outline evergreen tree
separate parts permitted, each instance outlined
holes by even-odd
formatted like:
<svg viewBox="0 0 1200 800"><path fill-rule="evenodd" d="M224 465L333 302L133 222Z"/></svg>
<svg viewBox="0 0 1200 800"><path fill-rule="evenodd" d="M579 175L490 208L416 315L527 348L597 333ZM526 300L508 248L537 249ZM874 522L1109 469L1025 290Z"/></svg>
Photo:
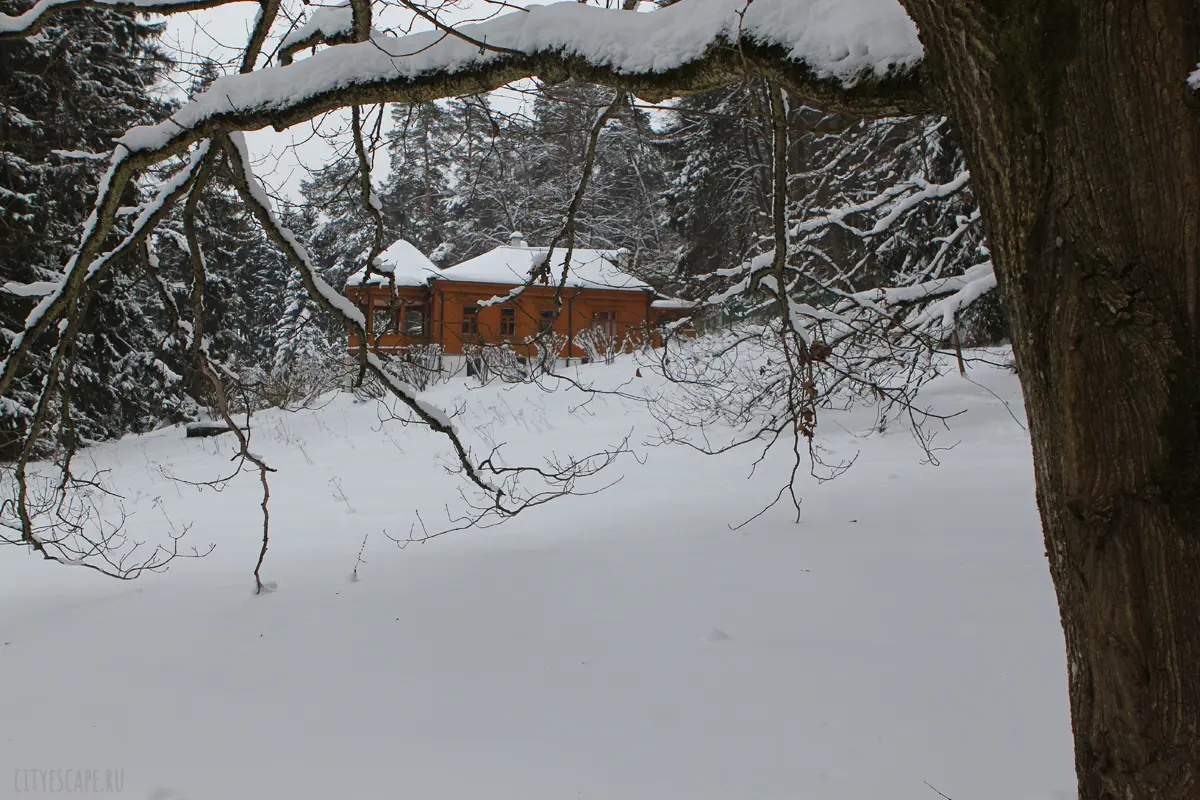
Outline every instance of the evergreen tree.
<svg viewBox="0 0 1200 800"><path fill-rule="evenodd" d="M666 133L664 145L670 155L669 182L665 195L671 229L679 236L682 244L676 258L676 271L682 277L705 274L742 263L770 230L769 132L763 122L764 103L760 86L736 86L683 98Z"/></svg>
<svg viewBox="0 0 1200 800"><path fill-rule="evenodd" d="M522 120L518 117L496 114L485 95L453 101L448 106L457 135L450 148L450 178L447 201L448 218L446 239L430 258L444 266L463 261L505 243L508 234L522 228L529 189L520 167L524 146L528 140Z"/></svg>
<svg viewBox="0 0 1200 800"><path fill-rule="evenodd" d="M458 134L453 113L442 104L432 102L413 105L393 105L391 113L393 126L388 135L389 175L380 193L380 197L389 231L389 240L404 238L427 254L446 241L449 212L452 149Z"/></svg>
<svg viewBox="0 0 1200 800"><path fill-rule="evenodd" d="M299 207L285 211L283 218L284 224L299 236L317 270L332 287L342 288L352 271L364 268L374 240L373 221L363 208L357 162L352 156L339 159L301 183ZM310 361L327 359L336 348L344 344L344 331L323 313L309 296L299 274L289 268L277 318L273 327L275 346L274 369L289 371Z"/></svg>
<svg viewBox="0 0 1200 800"><path fill-rule="evenodd" d="M228 165L220 160L219 167L209 175L196 204L194 220L207 272L204 287L205 326L211 352L235 371L247 376L271 368L276 344L273 331L283 311L288 272L287 263L237 197ZM167 235L157 237L161 269L177 291L176 301L181 308L190 308L193 278L185 242L183 205L178 205L171 219L159 229ZM190 90L193 94L206 88L219 74L216 64L204 62ZM188 385L205 396L209 389L204 382L189 378ZM183 364L180 368L186 370L195 365Z"/></svg>
<svg viewBox="0 0 1200 800"><path fill-rule="evenodd" d="M163 107L151 90L169 64L156 45L163 28L127 14L105 11L76 11L60 14L37 37L0 43L0 167L0 281L25 285L57 276L78 238L78 231L92 204L92 190L107 163L91 153L106 153L113 140L133 124L162 115ZM83 441L146 428L180 409L179 397L169 388L160 392L129 391L130 386L162 385L163 363L157 358L162 336L152 319L152 293L139 280L139 269L123 264L95 300L90 323L74 349L71 365L64 375L73 403L63 417ZM0 414L4 450L19 436L42 378L43 362L34 358ZM19 329L33 302L27 291L0 293L0 322L7 336ZM14 0L0 0L0 9L8 13L24 11L31 3ZM137 202L133 192L126 202Z"/></svg>
<svg viewBox="0 0 1200 800"><path fill-rule="evenodd" d="M449 152L446 244L441 253L450 263L469 258L504 242L510 232L520 230L533 245L547 245L564 226L564 217L579 184L592 129L598 117L612 101L612 92L595 87L571 83L540 88L528 115L497 115L483 98L452 102L448 110L453 136L442 135ZM600 136L593 173L575 221L576 246L608 249L629 248L644 271L661 270L660 255L671 249L662 194L665 184L664 159L646 113L627 103L612 115Z"/></svg>

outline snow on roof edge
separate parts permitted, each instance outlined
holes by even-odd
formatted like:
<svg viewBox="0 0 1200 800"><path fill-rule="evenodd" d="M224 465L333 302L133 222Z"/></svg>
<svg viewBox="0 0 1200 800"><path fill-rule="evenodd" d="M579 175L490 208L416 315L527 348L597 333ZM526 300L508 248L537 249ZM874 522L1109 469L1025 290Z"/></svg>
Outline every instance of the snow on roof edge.
<svg viewBox="0 0 1200 800"><path fill-rule="evenodd" d="M516 287L527 283L534 267L544 262L549 248L501 245L485 253L440 271L431 279L457 283L487 283ZM565 287L614 291L654 291L650 285L623 271L618 264L620 251L580 248L573 251ZM551 267L551 285L555 285L561 276L560 248L553 258L557 263Z"/></svg>
<svg viewBox="0 0 1200 800"><path fill-rule="evenodd" d="M376 269L393 277L389 278L373 273L365 280L365 285L387 285L393 283L398 286L422 286L440 270L415 246L402 238L396 240L377 257L375 263ZM346 287L364 285L362 270L354 270L346 280Z"/></svg>

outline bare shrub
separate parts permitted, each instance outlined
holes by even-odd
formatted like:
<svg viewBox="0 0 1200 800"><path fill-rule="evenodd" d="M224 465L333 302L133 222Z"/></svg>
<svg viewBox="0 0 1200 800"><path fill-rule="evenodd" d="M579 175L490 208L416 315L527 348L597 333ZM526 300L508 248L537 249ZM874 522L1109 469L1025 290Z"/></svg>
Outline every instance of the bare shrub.
<svg viewBox="0 0 1200 800"><path fill-rule="evenodd" d="M321 397L346 385L355 369L344 357L330 353L322 357L313 359L297 360L284 365L277 365L268 372L264 371L249 375L245 385L246 394L252 399L254 407L246 409L252 411L267 408L277 408L291 410L313 407Z"/></svg>

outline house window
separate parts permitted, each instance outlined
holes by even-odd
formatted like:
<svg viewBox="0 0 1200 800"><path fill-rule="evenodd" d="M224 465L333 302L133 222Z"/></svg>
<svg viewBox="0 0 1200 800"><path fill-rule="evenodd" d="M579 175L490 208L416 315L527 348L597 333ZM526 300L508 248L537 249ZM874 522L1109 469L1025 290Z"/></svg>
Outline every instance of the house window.
<svg viewBox="0 0 1200 800"><path fill-rule="evenodd" d="M383 306L375 305L373 311L373 332L376 337L387 333L391 333L398 330L398 324L399 309L389 306Z"/></svg>
<svg viewBox="0 0 1200 800"><path fill-rule="evenodd" d="M463 308L462 331L463 335L474 336L478 334L478 313L479 309L478 305L465 305Z"/></svg>
<svg viewBox="0 0 1200 800"><path fill-rule="evenodd" d="M511 337L516 335L516 309L509 307L505 307L500 310L501 315L500 324L500 335L503 337Z"/></svg>
<svg viewBox="0 0 1200 800"><path fill-rule="evenodd" d="M614 311L601 311L595 313L593 318L594 326L612 338L616 333L616 316Z"/></svg>
<svg viewBox="0 0 1200 800"><path fill-rule="evenodd" d="M405 308L403 333L407 336L414 338L420 338L424 336L425 322L425 313L424 306L414 305L410 305Z"/></svg>
<svg viewBox="0 0 1200 800"><path fill-rule="evenodd" d="M547 334L553 332L555 321L555 314L554 310L548 309L540 311L539 320L539 334Z"/></svg>

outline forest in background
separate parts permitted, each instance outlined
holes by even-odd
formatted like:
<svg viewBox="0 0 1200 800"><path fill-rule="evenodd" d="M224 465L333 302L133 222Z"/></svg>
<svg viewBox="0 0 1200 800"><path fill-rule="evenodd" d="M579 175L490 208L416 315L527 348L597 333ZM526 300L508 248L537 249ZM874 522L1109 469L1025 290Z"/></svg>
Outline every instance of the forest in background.
<svg viewBox="0 0 1200 800"><path fill-rule="evenodd" d="M236 376L247 405L268 403L340 359L345 331L315 308L296 273L237 199L227 164L222 164L190 198L155 232L138 268L115 271L104 280L119 283L97 294L75 352L63 381L69 401L54 434L81 445L199 416L210 402L190 354L170 330L171 311L201 294L213 352ZM745 266L772 250L772 132L767 83L751 80L653 107L628 97L611 111L600 133L591 182L573 222L578 247L630 249L636 274L669 295L707 300L736 319L771 305L744 280ZM15 77L0 87L0 282L0 321L10 342L36 299L21 288L55 279L76 243L112 140L136 123L158 118L171 103L161 84L172 64L159 46L163 26L117 12L81 11L60 15L35 39L0 42L0 71ZM978 209L966 183L962 152L943 117L845 120L795 102L788 107L788 220L801 233L788 241L787 263L808 281L800 299L818 306L845 295L959 274L987 258ZM406 238L444 267L497 247L516 229L533 245L545 245L559 229L580 179L590 131L614 98L610 89L569 83L530 86L520 113L500 113L485 95L419 104L368 107L364 115L370 159L388 164L376 187L388 240ZM339 156L304 179L297 202L283 205L285 222L302 240L324 278L336 288L368 258L375 227L361 200L359 163L348 135L334 149ZM4 453L19 445L45 375L45 363L29 360L0 412ZM884 226L858 223L880 210L880 186L951 185L962 187L938 202L895 209L901 220ZM997 302L970 304L953 322L958 345L997 341L1005 335ZM188 260L190 236L202 243L207 272L198 282ZM199 92L221 73L208 62L195 68L189 92ZM0 10L15 10L13 0L0 0Z"/></svg>

